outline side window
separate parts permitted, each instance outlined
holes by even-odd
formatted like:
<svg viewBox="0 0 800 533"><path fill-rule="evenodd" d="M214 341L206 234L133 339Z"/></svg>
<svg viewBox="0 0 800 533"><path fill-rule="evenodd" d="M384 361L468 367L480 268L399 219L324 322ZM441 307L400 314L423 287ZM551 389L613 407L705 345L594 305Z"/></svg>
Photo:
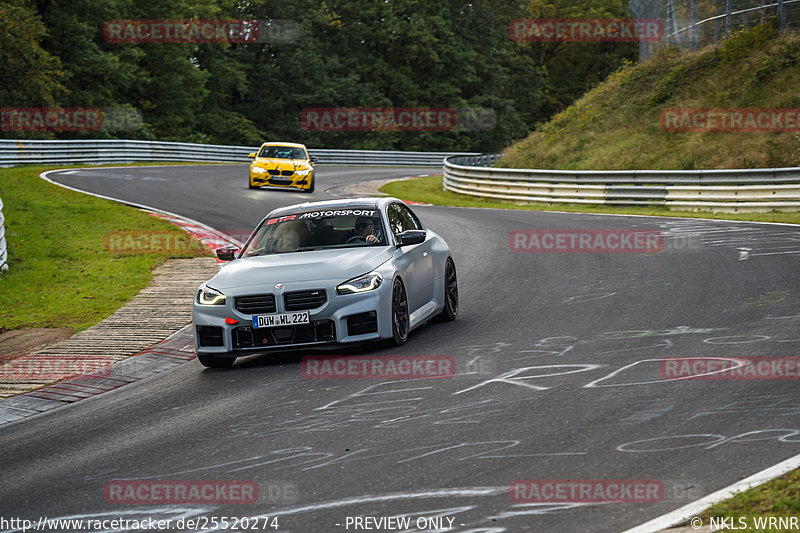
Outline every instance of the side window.
<svg viewBox="0 0 800 533"><path fill-rule="evenodd" d="M391 231L395 235L404 231L402 226L402 216L398 204L391 204L387 210L387 214L389 221Z"/></svg>
<svg viewBox="0 0 800 533"><path fill-rule="evenodd" d="M387 210L387 213L392 232L396 235L404 231L414 229L422 229L422 225L406 206L399 204L391 204Z"/></svg>
<svg viewBox="0 0 800 533"><path fill-rule="evenodd" d="M404 220L406 221L404 224L404 230L413 229L422 230L423 226L419 220L410 210L407 206L403 205L398 205L399 209L404 213Z"/></svg>

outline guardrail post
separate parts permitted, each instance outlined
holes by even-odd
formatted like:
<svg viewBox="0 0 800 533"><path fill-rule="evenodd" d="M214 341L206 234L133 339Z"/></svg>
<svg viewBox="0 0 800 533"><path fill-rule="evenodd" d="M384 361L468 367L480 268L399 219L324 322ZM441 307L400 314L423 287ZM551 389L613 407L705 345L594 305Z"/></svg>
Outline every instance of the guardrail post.
<svg viewBox="0 0 800 533"><path fill-rule="evenodd" d="M732 0L726 0L725 32L725 36L729 38L731 31L731 27L732 23L731 21L732 17L731 12L732 14Z"/></svg>
<svg viewBox="0 0 800 533"><path fill-rule="evenodd" d="M0 272L8 269L7 256L7 248L5 234L4 221L4 217L2 212L3 204L1 197L0 200Z"/></svg>
<svg viewBox="0 0 800 533"><path fill-rule="evenodd" d="M778 27L779 31L783 31L786 27L786 13L784 4L784 0L778 0L777 5L778 3Z"/></svg>

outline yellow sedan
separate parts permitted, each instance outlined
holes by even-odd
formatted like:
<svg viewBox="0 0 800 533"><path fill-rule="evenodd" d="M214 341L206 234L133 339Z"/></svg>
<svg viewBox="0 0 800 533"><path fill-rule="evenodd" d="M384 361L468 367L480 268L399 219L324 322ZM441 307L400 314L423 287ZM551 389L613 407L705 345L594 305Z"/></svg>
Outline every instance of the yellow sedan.
<svg viewBox="0 0 800 533"><path fill-rule="evenodd" d="M316 158L310 157L304 144L290 143L269 142L263 144L257 153L252 153L248 156L255 159L250 165L249 188L256 189L264 186L294 188L310 193L314 191L314 163Z"/></svg>

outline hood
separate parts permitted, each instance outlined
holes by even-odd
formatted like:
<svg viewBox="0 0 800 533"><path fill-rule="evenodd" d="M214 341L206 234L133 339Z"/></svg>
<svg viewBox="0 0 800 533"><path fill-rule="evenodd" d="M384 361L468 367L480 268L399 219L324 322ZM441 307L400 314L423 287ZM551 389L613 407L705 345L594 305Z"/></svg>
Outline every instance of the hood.
<svg viewBox="0 0 800 533"><path fill-rule="evenodd" d="M329 280L344 281L369 272L377 268L392 257L393 247L381 246L322 250L277 254L238 259L225 265L207 284L216 289L222 291L239 287L252 287L266 284Z"/></svg>
<svg viewBox="0 0 800 533"><path fill-rule="evenodd" d="M307 160L301 159L287 159L265 158L258 158L254 161L259 165L269 169L293 170L307 165Z"/></svg>

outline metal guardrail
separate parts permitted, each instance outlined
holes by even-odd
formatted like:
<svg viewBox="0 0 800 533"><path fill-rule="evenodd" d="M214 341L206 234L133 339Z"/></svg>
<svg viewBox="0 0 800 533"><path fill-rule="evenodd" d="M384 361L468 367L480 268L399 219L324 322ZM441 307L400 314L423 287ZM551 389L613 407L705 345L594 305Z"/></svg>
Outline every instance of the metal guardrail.
<svg viewBox="0 0 800 533"><path fill-rule="evenodd" d="M4 221L4 217L2 211L3 207L3 203L0 197L0 272L8 269L8 265L7 248L5 234Z"/></svg>
<svg viewBox="0 0 800 533"><path fill-rule="evenodd" d="M221 162L244 163L250 161L247 154L258 151L258 147L215 145L134 140L96 140L92 141L60 140L18 140L0 139L0 167L9 167L24 164L107 164L143 162ZM374 165L387 166L441 166L445 157L450 156L454 152L421 152L309 149L310 155L318 157L318 162L322 164Z"/></svg>
<svg viewBox="0 0 800 533"><path fill-rule="evenodd" d="M798 27L800 23L800 0L728 0L717 2L706 2L701 6L699 0L629 0L629 9L635 19L661 19L664 27L664 34L662 39L656 43L639 41L639 60L643 61L651 58L655 49L662 46L676 46L682 49L696 50L700 47L719 42L729 37L733 31L744 30L777 16L777 27L779 31ZM698 20L702 11L703 15L717 13L702 20Z"/></svg>
<svg viewBox="0 0 800 533"><path fill-rule="evenodd" d="M743 15L759 11L763 12L773 8L778 8L779 22L780 27L785 26L786 20L785 5L792 4L800 1L800 0L781 0L770 4L762 4L758 6L716 15L694 23L680 29L673 30L673 33L665 33L665 39L673 38L681 33L689 31L695 32L695 28L709 22L726 21L726 33L729 33L731 29L731 18L734 16ZM783 18L782 22L779 20Z"/></svg>
<svg viewBox="0 0 800 533"><path fill-rule="evenodd" d="M488 167L499 159L499 154L484 156L456 156L445 159L443 185L445 190L468 195L529 202L613 205L655 205L676 208L737 212L754 211L800 211L800 167L760 169L711 170L570 171L494 168Z"/></svg>

